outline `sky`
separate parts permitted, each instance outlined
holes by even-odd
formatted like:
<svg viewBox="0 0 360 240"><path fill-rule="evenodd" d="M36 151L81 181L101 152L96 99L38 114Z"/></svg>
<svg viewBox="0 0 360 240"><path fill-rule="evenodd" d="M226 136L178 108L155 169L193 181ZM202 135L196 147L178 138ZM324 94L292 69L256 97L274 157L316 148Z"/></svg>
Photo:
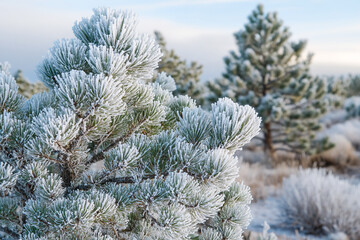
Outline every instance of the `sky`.
<svg viewBox="0 0 360 240"><path fill-rule="evenodd" d="M62 38L73 38L72 28L74 22L90 16L94 7L108 7L134 11L138 17L138 28L139 32L152 34L155 29L163 33L169 49L174 49L179 56L190 61L196 61L204 66L202 80L212 80L220 76L224 69L223 57L228 55L230 50L237 50L233 34L243 28L248 16L258 3L262 3L266 11L277 11L279 16L290 29L293 34L291 39L295 41L302 39L308 39L307 52L315 53L311 70L313 74L322 75L360 74L360 0L345 0L341 1L329 0L263 0L262 2L250 0L100 0L30 0L0 0L0 62L8 61L11 65L13 72L21 68L26 78L33 82L37 80L36 68L55 40Z"/></svg>

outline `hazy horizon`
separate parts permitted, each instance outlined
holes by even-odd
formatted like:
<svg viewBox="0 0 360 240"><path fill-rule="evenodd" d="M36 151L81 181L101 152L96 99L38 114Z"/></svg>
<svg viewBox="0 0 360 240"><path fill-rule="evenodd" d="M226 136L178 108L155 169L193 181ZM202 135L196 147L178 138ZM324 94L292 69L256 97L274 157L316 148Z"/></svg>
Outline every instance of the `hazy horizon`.
<svg viewBox="0 0 360 240"><path fill-rule="evenodd" d="M133 10L138 16L138 23L139 31L152 34L154 30L159 30L164 36L169 48L174 49L177 54L188 61L196 61L204 66L203 80L211 80L220 76L224 69L223 58L232 50L236 50L233 33L243 28L248 16L259 2L250 0L194 0L154 1L137 0L133 1L122 1L108 0L104 1L88 0L71 1L67 0L59 2L42 0L27 1L23 0L4 1L0 0L1 13L0 21L0 62L8 61L12 66L12 73L21 68L25 77L31 81L37 81L36 68L56 39L73 37L72 28L75 21L91 15L92 9L101 6ZM360 6L360 1L349 1L345 2L318 0L297 1L281 0L270 0L263 3L266 12L277 11L279 16L290 29L293 34L292 40L307 39L308 43L306 50L315 54L311 68L312 73L320 75L360 74L360 20L360 16L357 12Z"/></svg>

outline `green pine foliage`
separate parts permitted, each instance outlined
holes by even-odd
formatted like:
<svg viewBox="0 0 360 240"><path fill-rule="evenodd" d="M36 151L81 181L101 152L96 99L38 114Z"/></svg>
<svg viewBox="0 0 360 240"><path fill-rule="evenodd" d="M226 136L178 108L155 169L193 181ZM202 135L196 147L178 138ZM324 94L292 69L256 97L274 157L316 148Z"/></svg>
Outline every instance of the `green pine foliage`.
<svg viewBox="0 0 360 240"><path fill-rule="evenodd" d="M93 15L76 23L73 28L76 39L64 39L56 42L38 68L40 78L49 91L36 94L27 100L18 93L18 86L6 67L1 68L0 77L0 233L2 238L13 239L177 239L241 239L243 229L247 227L251 219L249 204L252 198L248 187L234 180L238 177L237 160L233 154L251 140L260 131L260 119L254 109L248 106L241 106L227 98L219 99L209 112L197 107L189 96L173 96L174 79L161 73L154 83L150 81L161 57L160 48L153 37L136 33L136 19L132 13L100 8L95 10Z"/></svg>
<svg viewBox="0 0 360 240"><path fill-rule="evenodd" d="M356 96L360 96L360 75L350 75L346 78L348 83L346 89L346 96L349 97Z"/></svg>
<svg viewBox="0 0 360 240"><path fill-rule="evenodd" d="M208 87L211 93L207 97L208 101L212 102L221 97L228 97L241 104L248 104L254 107L262 118L263 142L266 150L274 160L277 151L288 151L300 154L315 154L332 146L326 139L315 140L316 133L320 128L318 120L333 104L338 104L338 100L330 94L338 93L340 85L336 82L331 82L326 79L311 76L309 71L312 55L302 58L306 44L305 41L294 42L290 40L291 34L288 28L283 26L283 22L278 17L276 12L265 13L261 4L251 14L243 29L234 34L239 51L232 51L229 56L224 58L226 69L221 79L208 83Z"/></svg>
<svg viewBox="0 0 360 240"><path fill-rule="evenodd" d="M343 85L347 86L343 89L345 90L345 94L344 94L347 98L344 104L344 108L347 112L347 117L350 118L358 118L360 115L360 75L350 75L343 81L347 83Z"/></svg>
<svg viewBox="0 0 360 240"><path fill-rule="evenodd" d="M197 62L193 61L188 64L186 60L181 59L175 52L173 49L170 50L167 48L165 40L163 36L160 32L156 31L155 35L157 43L160 45L163 55L159 63L158 72L164 72L171 76L175 80L176 88L173 92L174 96L181 95L187 95L196 100L197 104L203 105L203 97L202 99L203 89L203 84L199 81L202 73L202 65L199 65Z"/></svg>

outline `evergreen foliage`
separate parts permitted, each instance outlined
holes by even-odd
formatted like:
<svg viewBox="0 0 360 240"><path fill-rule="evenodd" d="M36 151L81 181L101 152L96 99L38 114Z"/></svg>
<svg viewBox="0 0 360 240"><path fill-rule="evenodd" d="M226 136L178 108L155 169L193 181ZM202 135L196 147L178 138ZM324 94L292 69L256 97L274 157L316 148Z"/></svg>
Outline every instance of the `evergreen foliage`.
<svg viewBox="0 0 360 240"><path fill-rule="evenodd" d="M346 93L347 97L358 96L360 96L360 75L350 75L346 78L348 82L348 83L346 87Z"/></svg>
<svg viewBox="0 0 360 240"><path fill-rule="evenodd" d="M208 83L210 93L207 99L212 102L221 97L228 97L241 104L248 104L254 107L262 118L263 139L265 150L274 158L277 150L294 152L300 154L314 154L333 146L325 139L315 141L315 134L320 128L318 120L329 108L333 104L338 104L337 99L330 96L339 91L339 84L330 82L322 78L313 77L308 73L312 55L308 55L305 59L301 57L304 51L306 43L305 41L294 42L290 41L291 34L288 28L283 26L283 22L278 17L276 12L265 13L261 4L250 15L244 29L234 34L238 48L237 52L233 51L225 59L226 68L223 78Z"/></svg>
<svg viewBox="0 0 360 240"><path fill-rule="evenodd" d="M157 43L160 45L163 55L159 63L158 72L164 72L171 76L175 80L176 88L173 92L174 96L181 95L188 95L192 98L196 100L197 104L203 105L203 100L202 96L203 90L203 84L199 81L202 73L202 65L199 65L197 62L193 61L189 64L178 56L173 49L170 50L167 48L165 40L163 36L160 32L156 31L155 35Z"/></svg>
<svg viewBox="0 0 360 240"><path fill-rule="evenodd" d="M239 105L226 98L214 103L210 112L198 108L189 96L173 96L174 80L161 73L155 82L150 82L161 56L160 48L150 36L138 34L135 29L136 19L132 13L100 8L95 10L92 16L74 24L73 30L76 38L57 41L39 67L39 76L50 91L37 94L27 100L18 93L18 86L6 67L2 67L0 77L0 231L3 238L26 239L241 239L242 229L247 227L251 218L249 204L252 198L248 187L234 180L238 177L237 160L232 154L259 133L260 119L252 107Z"/></svg>
<svg viewBox="0 0 360 240"><path fill-rule="evenodd" d="M347 78L346 91L346 96L348 97L346 101L345 100L344 108L347 112L347 116L350 118L359 117L360 115L360 77L359 75L351 76L351 75Z"/></svg>

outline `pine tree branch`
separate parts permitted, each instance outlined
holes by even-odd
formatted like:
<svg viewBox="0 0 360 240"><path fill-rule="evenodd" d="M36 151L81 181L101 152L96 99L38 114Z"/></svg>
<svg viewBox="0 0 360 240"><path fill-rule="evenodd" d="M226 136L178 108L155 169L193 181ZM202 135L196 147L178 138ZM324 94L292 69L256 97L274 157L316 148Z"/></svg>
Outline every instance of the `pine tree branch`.
<svg viewBox="0 0 360 240"><path fill-rule="evenodd" d="M274 139L276 137L273 142L276 143L280 143L287 144L289 141L289 137L288 139L289 133L287 134L279 134L275 136L274 135ZM308 131L302 130L304 131L303 133L297 132L290 132L294 135L292 135L292 139L298 139L304 137L308 138L310 133ZM291 140L292 143L295 140Z"/></svg>
<svg viewBox="0 0 360 240"><path fill-rule="evenodd" d="M152 179L154 179L160 175L152 174L147 175L141 176L141 178L136 178L132 176L120 177L109 178L102 181L97 184L103 186L104 185L108 183L126 184L130 184L135 183L140 181L141 182L145 180ZM78 185L72 190L87 190L91 189L94 185ZM185 172L192 176L196 179L201 179L196 175L187 171L183 171ZM165 172L161 174L162 177L165 177L169 175L169 172Z"/></svg>
<svg viewBox="0 0 360 240"><path fill-rule="evenodd" d="M106 152L117 146L120 142L122 142L128 138L136 131L142 126L147 119L141 121L136 125L138 126L134 126L131 128L129 130L126 134L119 138L113 141L104 149L100 152L92 156L92 158L88 160L86 164L88 165L102 160L105 158L104 152Z"/></svg>
<svg viewBox="0 0 360 240"><path fill-rule="evenodd" d="M275 83L283 81L283 80L288 78L291 77L291 73L287 72L285 75L275 78L277 79L269 80L267 83L267 88L270 89L273 87L271 85L275 84Z"/></svg>
<svg viewBox="0 0 360 240"><path fill-rule="evenodd" d="M299 150L299 147L291 145L288 141L285 140L277 143L280 143L288 147L289 148L279 147L275 148L275 151L284 151L291 152L299 154L303 153Z"/></svg>
<svg viewBox="0 0 360 240"><path fill-rule="evenodd" d="M128 184L134 183L138 181L137 179L132 176L128 176L124 177L118 177L106 179L100 182L99 185L104 185L108 183ZM75 186L74 190L87 190L92 189L90 188L94 186L92 185L80 185L76 187ZM158 175L152 174L150 175L145 175L141 177L141 181L149 179L153 179ZM168 174L169 173L165 173L161 175L163 176L167 176Z"/></svg>
<svg viewBox="0 0 360 240"><path fill-rule="evenodd" d="M73 139L70 142L66 148L66 150L71 151L77 144L81 138L82 137L86 134L87 130L86 128L85 121L87 120L91 113L94 108L98 106L97 104L95 107L92 107L83 115L78 112L76 112L76 114L80 119L80 120L83 124L80 128L79 134Z"/></svg>
<svg viewBox="0 0 360 240"><path fill-rule="evenodd" d="M113 224L111 227L117 239L121 239L120 238L117 231L114 226Z"/></svg>
<svg viewBox="0 0 360 240"><path fill-rule="evenodd" d="M301 152L294 149L291 149L278 147L278 148L273 149L276 151L282 151L298 154L302 153Z"/></svg>
<svg viewBox="0 0 360 240"><path fill-rule="evenodd" d="M113 141L113 142L100 152L94 155L93 155L91 159L87 161L86 165L88 165L102 160L106 157L105 156L104 152L106 152L110 150L116 146L126 138L122 137Z"/></svg>
<svg viewBox="0 0 360 240"><path fill-rule="evenodd" d="M75 176L73 171L69 164L70 164L70 155L69 155L76 146L81 139L86 133L86 129L85 120L87 120L90 115L90 114L93 109L93 107L92 107L83 115L76 111L76 115L79 117L82 124L80 127L79 133L74 137L64 149L63 151L59 152L59 158L54 161L59 163L59 159L60 161L60 165L61 165L63 169L62 174L61 174L64 181L65 188L71 186L71 183Z"/></svg>
<svg viewBox="0 0 360 240"><path fill-rule="evenodd" d="M97 152L102 144L109 138L116 128L116 127L115 123L114 125L112 125L110 130L108 131L107 132L105 136L101 137L100 141L99 141L96 143L97 145L93 151L93 152Z"/></svg>

